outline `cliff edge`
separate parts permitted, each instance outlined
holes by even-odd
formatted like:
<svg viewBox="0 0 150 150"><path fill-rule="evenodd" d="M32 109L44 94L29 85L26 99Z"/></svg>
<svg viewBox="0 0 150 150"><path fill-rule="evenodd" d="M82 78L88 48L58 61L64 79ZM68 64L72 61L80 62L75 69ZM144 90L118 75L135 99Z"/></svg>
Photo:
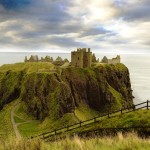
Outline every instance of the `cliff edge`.
<svg viewBox="0 0 150 150"><path fill-rule="evenodd" d="M133 105L133 99L131 86L128 68L125 65L121 64L107 65L109 64L101 65L89 68L78 68L72 67L60 68L56 68L50 63L39 62L41 63L24 63L9 65L5 65L0 68L0 109L2 109L4 105L14 100L19 98L23 101L25 106L26 112L33 115L37 119L42 120L48 116L55 119L62 117L65 113L74 113L75 109L79 107L81 104L85 104L92 109L97 111L101 113L118 109L129 106Z"/></svg>

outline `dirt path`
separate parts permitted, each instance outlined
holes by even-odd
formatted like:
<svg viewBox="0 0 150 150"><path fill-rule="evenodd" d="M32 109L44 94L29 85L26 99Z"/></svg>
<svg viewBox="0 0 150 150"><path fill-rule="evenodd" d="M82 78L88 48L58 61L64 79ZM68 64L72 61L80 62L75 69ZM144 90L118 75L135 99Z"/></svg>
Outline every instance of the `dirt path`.
<svg viewBox="0 0 150 150"><path fill-rule="evenodd" d="M12 108L11 113L11 120L15 134L17 139L21 139L21 136L19 131L17 127L18 126L17 122L16 124L14 118L15 114L14 111L16 108L20 103L18 103Z"/></svg>
<svg viewBox="0 0 150 150"><path fill-rule="evenodd" d="M18 129L18 126L23 124L33 122L31 119L31 121L29 120L26 121L22 118L15 114L15 112L14 112L16 108L20 103L20 102L16 104L15 104L11 111L11 120L15 134L17 139L21 139L22 138L20 133ZM25 121L24 122L18 123L16 123L14 117L16 116L21 119Z"/></svg>

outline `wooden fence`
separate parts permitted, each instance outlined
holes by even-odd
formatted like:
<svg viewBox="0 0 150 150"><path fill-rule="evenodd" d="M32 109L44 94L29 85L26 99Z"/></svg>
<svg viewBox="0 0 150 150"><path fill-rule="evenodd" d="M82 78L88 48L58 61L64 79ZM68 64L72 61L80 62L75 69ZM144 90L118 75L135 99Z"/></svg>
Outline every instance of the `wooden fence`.
<svg viewBox="0 0 150 150"><path fill-rule="evenodd" d="M107 117L109 118L114 117L118 115L118 113L121 114L129 113L137 110L146 108L146 110L148 110L150 106L149 105L150 101L148 100L145 102L144 102L134 105L131 107L121 109L116 111L110 112L106 114L90 119L89 120L81 121L78 123L72 124L74 125L67 126L53 130L53 131L43 133L39 135L32 137L30 138L34 138L37 137L45 139L54 135L57 135L63 133L79 128L83 126L88 126L86 125L92 124L98 122L99 122L102 117ZM120 128L108 128L111 129L116 129L116 130ZM105 129L107 128L100 128L104 130ZM141 126L140 128L142 128Z"/></svg>

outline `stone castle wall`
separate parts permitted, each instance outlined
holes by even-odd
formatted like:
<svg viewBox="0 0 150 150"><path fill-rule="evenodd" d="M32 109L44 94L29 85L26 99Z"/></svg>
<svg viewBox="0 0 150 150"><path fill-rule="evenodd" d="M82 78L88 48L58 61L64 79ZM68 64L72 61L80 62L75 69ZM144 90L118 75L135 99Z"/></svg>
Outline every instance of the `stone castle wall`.
<svg viewBox="0 0 150 150"><path fill-rule="evenodd" d="M117 55L115 58L109 59L105 56L103 58L101 62L102 63L113 64L120 63L121 62L120 57L120 55Z"/></svg>
<svg viewBox="0 0 150 150"><path fill-rule="evenodd" d="M75 52L72 52L71 55L71 65L74 66L79 67L83 67L83 53L79 51Z"/></svg>
<svg viewBox="0 0 150 150"><path fill-rule="evenodd" d="M77 49L77 51L75 51L71 52L71 65L77 67L85 68L86 67L91 67L92 61L92 51L91 53L89 48L87 52L87 49L85 48L81 48L83 49Z"/></svg>
<svg viewBox="0 0 150 150"><path fill-rule="evenodd" d="M87 52L85 53L84 53L83 66L84 67L91 67L92 63L92 52Z"/></svg>
<svg viewBox="0 0 150 150"><path fill-rule="evenodd" d="M108 59L108 64L113 64L120 63L120 59Z"/></svg>

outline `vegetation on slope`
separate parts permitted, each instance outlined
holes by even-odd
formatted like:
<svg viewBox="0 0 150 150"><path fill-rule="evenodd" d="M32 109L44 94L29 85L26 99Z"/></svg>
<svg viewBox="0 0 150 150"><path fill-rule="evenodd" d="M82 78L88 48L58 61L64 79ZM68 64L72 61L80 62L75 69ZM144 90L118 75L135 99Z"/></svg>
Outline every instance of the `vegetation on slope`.
<svg viewBox="0 0 150 150"><path fill-rule="evenodd" d="M149 150L150 144L150 140L148 139L143 139L139 138L136 134L132 133L131 133L127 135L123 135L120 133L118 133L118 136L114 137L106 137L100 138L96 137L89 139L80 139L79 137L75 137L71 139L67 138L67 139L50 143L46 143L42 141L37 139L29 140L25 140L19 141L14 139L9 142L5 143L7 142L0 140L0 149L17 150L23 150L21 149L30 150L38 150L36 149L45 150L88 150L93 150L91 149L98 150L141 150Z"/></svg>
<svg viewBox="0 0 150 150"><path fill-rule="evenodd" d="M33 72L48 72L54 69L55 67L52 63L44 62L28 62L26 63L22 63L10 64L6 64L1 66L0 69L1 73L3 70L3 72L10 71L16 71L14 72L18 71Z"/></svg>
<svg viewBox="0 0 150 150"><path fill-rule="evenodd" d="M150 118L150 110L136 110L138 111L131 112L126 114L126 113L121 115L120 113L116 113L115 115L110 115L110 118L106 117L101 118L98 122L84 126L81 127L73 130L73 131L68 132L69 134L72 133L80 133L85 131L89 131L96 130L100 128L114 128L127 127L142 126L140 127L146 126L150 126L150 120L147 118Z"/></svg>
<svg viewBox="0 0 150 150"><path fill-rule="evenodd" d="M17 102L15 101L11 103L6 105L5 106L1 111L0 109L0 139L2 139L6 140L6 139L14 137L15 135L12 125L11 120L11 111L14 106L14 104Z"/></svg>
<svg viewBox="0 0 150 150"><path fill-rule="evenodd" d="M24 136L30 136L32 133L37 134L55 129L61 127L65 125L69 125L77 122L83 120L89 119L99 114L107 111L111 108L112 110L120 108L132 104L132 94L130 82L128 69L122 64L110 65L101 65L96 67L90 68L76 68L72 67L62 68L58 72L51 63L44 63L41 62L37 63L21 63L9 65L3 65L0 69L0 110L8 103L18 98L22 101L20 107L16 111L17 114L22 120L16 117L16 122L20 122L28 120L32 120L32 122L25 123L19 126L19 129Z"/></svg>

